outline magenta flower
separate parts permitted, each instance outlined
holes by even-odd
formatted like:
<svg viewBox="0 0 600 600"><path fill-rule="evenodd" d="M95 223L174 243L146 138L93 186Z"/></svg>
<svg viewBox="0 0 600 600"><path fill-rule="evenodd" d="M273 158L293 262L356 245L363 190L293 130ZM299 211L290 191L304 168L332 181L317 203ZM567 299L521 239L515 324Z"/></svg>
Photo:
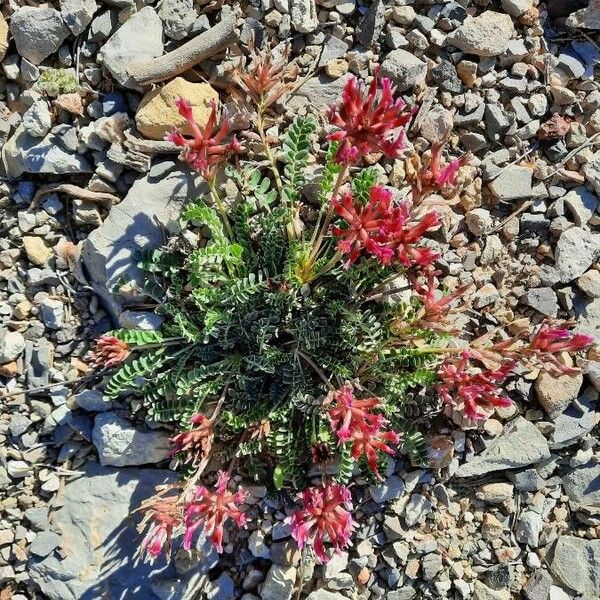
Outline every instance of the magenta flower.
<svg viewBox="0 0 600 600"><path fill-rule="evenodd" d="M197 414L191 417L190 422L192 426L192 430L181 432L169 440L173 447L170 452L170 456L184 454L184 458L183 462L188 464L197 465L209 455L211 450L214 435L212 425L212 421L202 414Z"/></svg>
<svg viewBox="0 0 600 600"><path fill-rule="evenodd" d="M103 335L96 341L96 345L91 355L91 361L93 366L97 368L103 367L109 368L121 363L130 355L130 349L128 344L113 336L107 335Z"/></svg>
<svg viewBox="0 0 600 600"><path fill-rule="evenodd" d="M402 99L394 100L393 96L395 91L389 78L379 78L379 68L366 92L363 85L358 83L356 77L351 77L345 85L342 96L342 102L329 110L329 121L340 130L328 136L328 140L341 142L336 155L336 162L343 164L354 164L363 156L372 152L380 152L389 158L397 158L406 145L404 127L416 111L404 111L406 104Z"/></svg>
<svg viewBox="0 0 600 600"><path fill-rule="evenodd" d="M337 553L349 545L351 533L355 525L351 515L352 506L350 490L339 484L325 483L321 485L308 488L300 493L298 497L302 504L302 508L293 513L288 519L292 530L292 536L301 550L308 544L312 546L319 561L325 563L330 559L325 550L325 543L329 542Z"/></svg>
<svg viewBox="0 0 600 600"><path fill-rule="evenodd" d="M470 352L465 350L458 359L454 358L446 360L441 366L437 373L442 382L436 388L442 400L456 409L464 412L465 416L473 420L485 420L492 415L495 407L508 407L512 405L512 401L507 397L503 395L497 385L508 377L514 368L514 363L507 363L497 370L474 370L469 366Z"/></svg>
<svg viewBox="0 0 600 600"><path fill-rule="evenodd" d="M328 411L330 421L340 443L350 443L352 457L356 460L364 456L370 469L378 479L382 479L377 465L378 453L395 454L392 445L397 445L400 441L400 437L395 431L383 429L390 423L380 414L371 412L381 406L381 400L376 397L361 399L355 398L351 387L345 386L330 394L325 403L337 402Z"/></svg>
<svg viewBox="0 0 600 600"><path fill-rule="evenodd" d="M371 188L368 202L365 206L348 192L332 201L334 211L345 221L344 226L332 226L332 234L339 238L338 250L348 256L345 266L347 268L357 260L363 252L374 256L380 263L385 265L397 260L406 267L417 265L421 267L429 265L439 256L429 248L417 246L426 232L439 226L439 218L436 212L432 211L419 218L413 211L412 205L407 199L394 206L392 190L379 185Z"/></svg>
<svg viewBox="0 0 600 600"><path fill-rule="evenodd" d="M241 488L235 493L229 492L227 488L230 478L227 473L219 470L217 483L214 492L209 491L205 486L196 487L192 498L185 508L185 515L184 522L185 528L183 544L184 549L189 550L192 545L192 541L195 531L200 527L220 554L223 550L222 544L223 538L223 526L228 519L232 519L238 527L244 528L246 523L246 516L239 508L240 504L244 503L247 497L247 492Z"/></svg>
<svg viewBox="0 0 600 600"><path fill-rule="evenodd" d="M595 343L595 338L590 335L574 333L564 328L552 328L544 322L532 339L530 346L532 350L548 353L571 352L575 352L585 348Z"/></svg>
<svg viewBox="0 0 600 600"><path fill-rule="evenodd" d="M186 119L192 129L193 139L186 139L179 130L175 129L171 134L167 135L165 139L183 148L181 158L196 170L207 180L213 180L216 175L216 167L226 161L229 155L241 151L241 145L234 135L228 143L224 143L224 139L228 135L230 128L229 122L225 118L217 128L217 110L216 103L211 103L211 113L204 128L200 128L193 115L191 104L183 98L179 98L176 102L180 115Z"/></svg>
<svg viewBox="0 0 600 600"><path fill-rule="evenodd" d="M165 497L158 495L145 502L141 507L146 513L140 525L140 530L142 530L150 520L150 525L149 529L141 544L141 550L149 556L151 561L158 557L164 551L168 557L171 551L172 541L174 530L182 523L182 511L178 504L178 496Z"/></svg>

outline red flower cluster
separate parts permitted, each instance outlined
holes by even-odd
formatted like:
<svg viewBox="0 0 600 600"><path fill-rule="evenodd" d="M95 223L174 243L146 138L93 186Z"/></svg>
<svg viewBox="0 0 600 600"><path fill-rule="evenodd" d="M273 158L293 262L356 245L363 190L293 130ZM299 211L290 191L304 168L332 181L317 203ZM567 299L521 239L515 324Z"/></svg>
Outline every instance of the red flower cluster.
<svg viewBox="0 0 600 600"><path fill-rule="evenodd" d="M118 364L127 359L131 352L128 344L113 336L107 335L103 335L97 340L95 348L91 355L91 361L93 366L97 368L104 367L109 368Z"/></svg>
<svg viewBox="0 0 600 600"><path fill-rule="evenodd" d="M229 143L224 143L224 139L228 135L230 128L229 122L224 118L220 127L217 127L217 108L215 102L211 104L211 113L204 128L200 128L194 117L191 104L183 98L179 98L176 103L180 115L186 119L192 129L193 139L186 139L179 130L175 130L167 136L165 140L170 141L183 148L180 158L189 164L207 180L213 180L216 175L216 167L226 161L229 155L241 151L241 145L234 135Z"/></svg>
<svg viewBox="0 0 600 600"><path fill-rule="evenodd" d="M196 466L209 455L212 445L214 434L212 426L212 421L202 414L197 414L191 417L190 422L193 428L189 431L181 432L169 440L173 447L169 456L183 454L184 458L183 462Z"/></svg>
<svg viewBox="0 0 600 600"><path fill-rule="evenodd" d="M329 110L329 121L340 130L328 136L328 140L341 142L336 155L336 162L343 164L354 164L363 156L372 152L380 152L389 158L397 158L406 145L404 127L416 111L404 111L406 104L402 99L393 100L394 90L390 78L379 78L379 72L377 71L366 93L355 77L351 77L345 85L342 95L342 102Z"/></svg>
<svg viewBox="0 0 600 600"><path fill-rule="evenodd" d="M425 233L439 226L439 218L437 213L433 211L425 214L420 218L416 217L408 200L404 200L396 205L392 202L393 195L391 189L378 185L371 188L369 200L365 206L349 192L332 201L334 211L346 222L344 227L334 226L331 231L339 239L338 250L349 257L345 265L346 269L358 259L363 250L375 257L382 264L389 264L396 259L407 268L416 265L423 267L429 265L439 256L427 246L417 247Z"/></svg>
<svg viewBox="0 0 600 600"><path fill-rule="evenodd" d="M238 527L244 528L246 523L246 516L239 508L240 504L244 503L247 497L247 492L241 488L233 494L227 490L230 477L227 473L219 470L217 483L214 492L209 491L205 486L196 487L193 497L185 508L185 517L184 521L185 529L183 545L184 549L189 550L192 545L192 540L196 530L201 526L205 536L209 537L218 552L222 553L223 528L224 522L228 519L232 519Z"/></svg>
<svg viewBox="0 0 600 600"><path fill-rule="evenodd" d="M551 328L548 323L543 323L531 341L530 348L538 352L554 354L561 352L575 352L594 344L595 340L593 336L584 334L576 333L563 328Z"/></svg>
<svg viewBox="0 0 600 600"><path fill-rule="evenodd" d="M471 355L467 349L458 357L450 358L443 363L437 373L442 382L436 389L445 403L459 409L469 418L473 420L485 420L492 415L495 407L508 407L512 405L512 401L501 393L498 384L504 381L510 374L514 367L514 363L507 362L496 371L475 369L470 366Z"/></svg>
<svg viewBox="0 0 600 600"><path fill-rule="evenodd" d="M372 411L380 407L381 403L379 398L358 399L354 397L352 388L347 385L340 389L332 392L326 400L326 404L335 403L328 411L329 419L340 443L351 442L351 454L355 460L364 455L370 468L377 478L382 479L377 466L378 452L395 453L391 446L400 443L400 436L394 431L384 429L390 422L381 415Z"/></svg>
<svg viewBox="0 0 600 600"><path fill-rule="evenodd" d="M302 504L302 508L293 513L288 520L291 525L292 535L301 550L308 543L314 548L317 558L322 562L327 562L330 558L326 553L324 543L327 541L332 544L337 553L349 545L351 533L355 525L351 515L352 506L350 490L339 484L324 483L324 484L303 490L298 497Z"/></svg>
<svg viewBox="0 0 600 600"><path fill-rule="evenodd" d="M141 550L149 555L152 561L164 551L169 555L171 550L173 534L175 529L182 523L182 512L178 502L178 496L174 496L164 497L159 494L144 503L140 508L146 512L144 517L139 527L140 531L144 529L148 521L152 522L149 529L141 544Z"/></svg>

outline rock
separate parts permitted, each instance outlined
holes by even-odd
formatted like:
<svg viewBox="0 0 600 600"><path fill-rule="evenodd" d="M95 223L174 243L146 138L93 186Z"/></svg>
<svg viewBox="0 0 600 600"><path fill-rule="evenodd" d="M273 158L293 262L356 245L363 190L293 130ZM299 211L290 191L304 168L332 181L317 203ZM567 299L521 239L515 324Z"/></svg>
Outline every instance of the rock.
<svg viewBox="0 0 600 600"><path fill-rule="evenodd" d="M481 499L488 503L495 504L501 504L511 499L515 488L510 483L502 482L490 483L482 485L477 493L477 498Z"/></svg>
<svg viewBox="0 0 600 600"><path fill-rule="evenodd" d="M404 92L424 82L427 74L427 64L409 52L402 49L397 49L389 53L381 65L381 75L391 78L399 92Z"/></svg>
<svg viewBox="0 0 600 600"><path fill-rule="evenodd" d="M9 28L4 15L0 14L0 61L3 61L6 56L9 44L8 38Z"/></svg>
<svg viewBox="0 0 600 600"><path fill-rule="evenodd" d="M307 600L347 600L347 596L336 593L323 589L319 589L310 593L306 599Z"/></svg>
<svg viewBox="0 0 600 600"><path fill-rule="evenodd" d="M498 538L503 534L504 530L504 525L491 513L485 513L482 518L481 531L482 537L486 540L490 541L494 539Z"/></svg>
<svg viewBox="0 0 600 600"><path fill-rule="evenodd" d="M319 68L327 65L331 60L343 58L348 50L348 44L345 42L329 34L325 39L323 49L317 67Z"/></svg>
<svg viewBox="0 0 600 600"><path fill-rule="evenodd" d="M162 22L153 8L145 6L126 21L108 40L99 51L98 57L121 86L132 88L136 88L136 84L129 75L127 67L131 64L159 57L163 52L163 27Z"/></svg>
<svg viewBox="0 0 600 600"><path fill-rule="evenodd" d="M162 316L150 312L125 310L119 316L119 325L124 328L129 329L158 330L161 326L164 320Z"/></svg>
<svg viewBox="0 0 600 600"><path fill-rule="evenodd" d="M577 279L577 286L588 296L592 298L600 298L600 271L593 269L585 273Z"/></svg>
<svg viewBox="0 0 600 600"><path fill-rule="evenodd" d="M467 212L465 216L465 220L468 230L476 236L482 236L487 230L491 228L493 222L489 211L482 208L477 208Z"/></svg>
<svg viewBox="0 0 600 600"><path fill-rule="evenodd" d="M519 542L527 545L531 548L537 548L539 545L539 538L543 527L543 523L541 515L533 511L529 510L522 513L517 521L515 532L515 536Z"/></svg>
<svg viewBox="0 0 600 600"><path fill-rule="evenodd" d="M144 431L136 429L128 420L120 418L114 412L107 412L96 416L92 433L92 440L98 452L100 463L104 465L121 466L155 464L166 459L169 453L169 436L165 431L153 430Z"/></svg>
<svg viewBox="0 0 600 600"><path fill-rule="evenodd" d="M566 375L555 377L545 372L541 372L536 379L534 386L538 400L544 409L552 419L556 417L566 409L573 400L577 398L583 382L583 375L579 374L575 375Z"/></svg>
<svg viewBox="0 0 600 600"><path fill-rule="evenodd" d="M58 50L60 46L69 34L69 30L63 22L61 15L57 10L47 7L39 7L21 6L12 14L10 28L19 55L36 65L40 64L43 60Z"/></svg>
<svg viewBox="0 0 600 600"><path fill-rule="evenodd" d="M563 232L560 237L557 244L555 256L555 265L561 282L567 283L578 277L588 270L592 263L600 257L600 234L595 234L578 227L572 227Z"/></svg>
<svg viewBox="0 0 600 600"><path fill-rule="evenodd" d="M95 13L98 9L98 5L95 0L60 0L60 7L62 18L71 31L76 36L84 32L87 27L91 22Z"/></svg>
<svg viewBox="0 0 600 600"><path fill-rule="evenodd" d="M270 559L270 551L268 547L265 542L265 534L260 530L253 531L248 540L248 548L253 557L259 558Z"/></svg>
<svg viewBox="0 0 600 600"><path fill-rule="evenodd" d="M310 104L317 109L331 106L339 101L343 88L352 75L348 74L339 78L335 79L322 75L308 79L306 83L298 89L296 95L302 97L307 98Z"/></svg>
<svg viewBox="0 0 600 600"><path fill-rule="evenodd" d="M296 578L296 568L289 566L283 566L274 564L270 568L267 574L261 590L261 595L263 599L276 600L291 600L293 594Z"/></svg>
<svg viewBox="0 0 600 600"><path fill-rule="evenodd" d="M562 478L564 489L570 500L577 507L589 507L600 508L600 463L591 460L586 463L573 468L567 473Z"/></svg>
<svg viewBox="0 0 600 600"><path fill-rule="evenodd" d="M430 111L426 115L422 121L420 127L420 132L430 143L437 143L443 140L453 130L453 118L451 113L439 105L434 105Z"/></svg>
<svg viewBox="0 0 600 600"><path fill-rule="evenodd" d="M510 166L505 170L488 185L490 189L496 198L506 201L532 197L532 182L533 170L527 167L515 166Z"/></svg>
<svg viewBox="0 0 600 600"><path fill-rule="evenodd" d="M76 152L78 143L76 128L66 125L60 125L56 127L41 141L27 133L23 125L19 125L12 137L2 146L2 160L7 172L10 177L18 178L25 173L63 175L77 173L88 173L94 170L86 158Z"/></svg>
<svg viewBox="0 0 600 600"><path fill-rule="evenodd" d="M430 73L433 79L440 87L443 90L454 93L460 93L462 90L462 84L457 72L456 68L450 61L442 60L439 65L433 68Z"/></svg>
<svg viewBox="0 0 600 600"><path fill-rule="evenodd" d="M473 595L473 600L511 600L511 595L509 590L498 590L490 588L480 581L475 581Z"/></svg>
<svg viewBox="0 0 600 600"><path fill-rule="evenodd" d="M404 493L405 487L404 483L401 478L395 475L392 475L384 482L376 486L370 486L369 491L374 502L381 504L395 498L399 497Z"/></svg>
<svg viewBox="0 0 600 600"><path fill-rule="evenodd" d="M33 558L29 564L29 575L32 581L44 590L44 595L50 600L80 600L84 598L118 598L124 590L136 590L135 595L144 600L187 597L194 582L216 564L216 553L206 545L200 552L200 559L189 573L177 576L174 561L164 561L154 564L136 559L142 537L136 531L135 522L139 522L142 514L131 512L155 493L155 486L176 481L177 477L172 472L155 469L144 470L132 468L112 469L88 461L83 469L83 476L68 480L56 503L59 508L53 512L52 521L56 529L61 532L61 551L65 557L54 554L43 559ZM166 582L171 585L172 595L156 595L153 591Z"/></svg>
<svg viewBox="0 0 600 600"><path fill-rule="evenodd" d="M516 473L508 472L507 475L510 480L514 482L516 489L520 491L533 492L543 489L546 483L545 481L535 469L531 468Z"/></svg>
<svg viewBox="0 0 600 600"><path fill-rule="evenodd" d="M24 130L31 136L37 138L43 138L50 132L52 125L52 117L47 102L43 100L40 100L33 103L29 109L24 113L22 122Z"/></svg>
<svg viewBox="0 0 600 600"><path fill-rule="evenodd" d="M48 521L49 509L46 507L33 507L24 511L25 516L31 525L34 530L41 531L45 529L47 525Z"/></svg>
<svg viewBox="0 0 600 600"><path fill-rule="evenodd" d="M600 598L600 579L598 575L600 571L600 540L587 540L571 536L562 535L557 539L550 561L550 569L562 583L580 594L585 598Z"/></svg>
<svg viewBox="0 0 600 600"><path fill-rule="evenodd" d="M600 29L600 0L591 0L590 6L575 12L571 15L569 17L566 22L569 27L582 28L597 30Z"/></svg>
<svg viewBox="0 0 600 600"><path fill-rule="evenodd" d="M55 330L61 329L63 327L64 307L63 302L57 299L47 298L40 303L40 313L41 319L47 328Z"/></svg>
<svg viewBox="0 0 600 600"><path fill-rule="evenodd" d="M0 364L4 365L17 359L21 354L25 348L25 340L21 332L13 331L8 332L0 330Z"/></svg>
<svg viewBox="0 0 600 600"><path fill-rule="evenodd" d="M318 24L315 0L289 0L290 10L291 22L295 30L300 33L309 33L315 30Z"/></svg>
<svg viewBox="0 0 600 600"><path fill-rule="evenodd" d="M177 230L179 217L182 206L191 198L196 198L202 195L202 187L191 171L183 169L181 164L169 161L156 162L144 177L135 181L129 192L122 202L113 207L101 227L92 232L85 241L81 253L81 257L90 279L89 283L106 292L107 301L112 301L107 293L120 281L134 281L141 285L144 279L143 273L135 266L135 258L141 250L156 248L162 245L164 240L164 229L173 232ZM135 291L128 296L135 299ZM143 205L138 199L144 198ZM169 198L169 202L165 202L165 198Z"/></svg>
<svg viewBox="0 0 600 600"><path fill-rule="evenodd" d="M43 239L37 236L24 236L22 239L23 244L28 260L32 263L39 266L44 266L52 255L52 251L46 246Z"/></svg>
<svg viewBox="0 0 600 600"><path fill-rule="evenodd" d="M432 503L421 494L413 494L405 508L404 515L405 520L408 527L411 527L418 523L423 522L432 509Z"/></svg>
<svg viewBox="0 0 600 600"><path fill-rule="evenodd" d="M188 36L197 18L197 13L195 9L193 0L165 0L159 5L158 14L163 23L165 35L174 40L182 40Z"/></svg>
<svg viewBox="0 0 600 600"><path fill-rule="evenodd" d="M356 30L356 38L364 47L369 47L377 41L382 31L385 24L385 6L383 0L374 0L370 5L367 11L361 19Z"/></svg>
<svg viewBox="0 0 600 600"><path fill-rule="evenodd" d="M568 192L562 199L572 216L576 226L581 227L585 227L597 209L599 201L597 196L587 190L583 185Z"/></svg>
<svg viewBox="0 0 600 600"><path fill-rule="evenodd" d="M508 424L501 435L491 441L484 451L471 461L460 466L456 473L457 477L473 477L500 470L522 468L538 462L549 457L550 453L547 441L536 426L520 416Z"/></svg>
<svg viewBox="0 0 600 600"><path fill-rule="evenodd" d="M104 396L102 392L98 390L84 390L73 397L75 404L84 410L91 412L105 412L111 409L111 402L104 400Z"/></svg>
<svg viewBox="0 0 600 600"><path fill-rule="evenodd" d="M587 389L576 402L570 406L561 414L554 419L554 430L550 436L549 443L551 449L560 449L572 445L592 430L600 421L600 414L595 410L596 396L589 395Z"/></svg>
<svg viewBox="0 0 600 600"><path fill-rule="evenodd" d="M175 104L176 98L183 97L191 103L194 116L201 128L206 124L211 113L211 102L219 103L219 95L208 83L192 83L178 76L162 88L158 88L146 94L140 103L135 118L137 128L145 137L155 140L164 140L165 136L177 127L186 135L192 135L191 128L185 119L180 116Z"/></svg>
<svg viewBox="0 0 600 600"><path fill-rule="evenodd" d="M446 37L447 43L458 48L464 52L483 57L497 56L505 52L511 39L515 32L512 20L509 15L486 10L478 16L467 20L457 29Z"/></svg>
<svg viewBox="0 0 600 600"><path fill-rule="evenodd" d="M505 11L510 15L514 17L519 17L528 11L532 6L532 0L502 0L501 4L504 11Z"/></svg>
<svg viewBox="0 0 600 600"><path fill-rule="evenodd" d="M600 195L600 153L596 153L593 158L593 159L583 166L582 171L588 181L592 186L595 193Z"/></svg>
<svg viewBox="0 0 600 600"><path fill-rule="evenodd" d="M548 600L548 596L553 580L551 575L545 570L538 570L533 573L523 588L524 597L528 600Z"/></svg>
<svg viewBox="0 0 600 600"><path fill-rule="evenodd" d="M50 531L43 531L38 533L35 539L29 547L29 552L34 555L42 558L47 556L59 546L61 538L57 533Z"/></svg>
<svg viewBox="0 0 600 600"><path fill-rule="evenodd" d="M537 311L542 314L551 317L557 317L558 307L557 296L553 289L549 287L545 287L543 288L534 288L527 291L523 298L523 302Z"/></svg>

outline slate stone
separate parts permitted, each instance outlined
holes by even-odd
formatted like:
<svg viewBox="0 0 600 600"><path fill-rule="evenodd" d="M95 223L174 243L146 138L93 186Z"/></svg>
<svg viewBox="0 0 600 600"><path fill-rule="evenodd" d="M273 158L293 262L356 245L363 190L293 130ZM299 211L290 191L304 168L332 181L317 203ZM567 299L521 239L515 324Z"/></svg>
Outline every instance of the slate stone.
<svg viewBox="0 0 600 600"><path fill-rule="evenodd" d="M555 266L563 283L567 283L583 274L600 255L600 234L595 234L578 227L573 227L563 232L558 241L555 254Z"/></svg>
<svg viewBox="0 0 600 600"><path fill-rule="evenodd" d="M368 47L375 43L379 37L385 24L385 15L384 17L385 6L383 0L374 0L369 7L367 11L358 24L356 31L356 38L363 46Z"/></svg>
<svg viewBox="0 0 600 600"><path fill-rule="evenodd" d="M585 599L600 598L600 540L588 540L571 536L561 536L557 540L550 559L550 567L555 576L565 585L582 595Z"/></svg>
<svg viewBox="0 0 600 600"><path fill-rule="evenodd" d="M600 509L600 464L592 460L588 462L571 469L562 478L563 483L565 490L571 501L577 506L595 507Z"/></svg>

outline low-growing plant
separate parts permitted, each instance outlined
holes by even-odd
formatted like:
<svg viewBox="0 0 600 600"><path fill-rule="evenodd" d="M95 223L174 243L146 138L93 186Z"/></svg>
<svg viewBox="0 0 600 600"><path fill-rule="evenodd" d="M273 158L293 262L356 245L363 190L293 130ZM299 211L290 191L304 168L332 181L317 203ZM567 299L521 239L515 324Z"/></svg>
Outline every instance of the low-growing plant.
<svg viewBox="0 0 600 600"><path fill-rule="evenodd" d="M80 88L76 75L72 69L62 69L48 68L43 70L37 82L37 87L43 92L52 97L56 97L61 94L78 92Z"/></svg>
<svg viewBox="0 0 600 600"><path fill-rule="evenodd" d="M246 151L213 106L207 124L201 127L194 120L189 103L180 98L177 106L194 131L190 139L175 130L168 138L182 148L181 158L205 178L208 194L189 203L182 216L183 232L141 260L148 274L147 290L165 321L159 331L118 330L101 337L94 355L95 366L121 365L104 389L111 400L128 391L137 395L151 420L173 423L179 431L172 439L172 457L182 470L182 483L164 487L142 506L147 533L142 546L152 558L171 548L173 536L183 531L183 548L191 549L198 529L221 551L225 522L244 527L246 490L229 491L233 471L274 491L299 492L299 507L289 515L292 533L300 548L311 546L320 562L329 559L327 544L337 551L347 546L354 527L350 482L354 476L383 481L388 456L405 453L413 464L427 464L427 448L422 434L412 425L404 407L424 388L437 395L439 409L462 425L475 425L512 401L499 388L520 363L559 375L576 371L559 358L562 351L576 351L592 343L589 337L545 321L533 331L510 337L495 330L473 340L459 328L454 314L467 304L468 288L440 291L439 251L429 235L442 225L436 205L457 192L460 170L469 157L443 159L444 141L434 145L428 158L416 155L406 138L405 128L416 113L395 97L391 81L376 74L367 88L350 77L339 103L330 110L328 133L321 137L313 117L297 117L283 136L279 153L271 147L265 131L273 105L290 89L285 80L285 62L275 65L256 55L249 69L236 73L241 93L254 108L257 133L244 136L256 153L240 161ZM405 193L378 183L378 169L359 167L366 158L371 165L379 158L407 160ZM222 469L213 490L198 483L211 464ZM222 197L222 178L229 178L239 192L235 201ZM312 201L304 196L307 183L318 190ZM225 166L235 156L235 167Z"/></svg>

